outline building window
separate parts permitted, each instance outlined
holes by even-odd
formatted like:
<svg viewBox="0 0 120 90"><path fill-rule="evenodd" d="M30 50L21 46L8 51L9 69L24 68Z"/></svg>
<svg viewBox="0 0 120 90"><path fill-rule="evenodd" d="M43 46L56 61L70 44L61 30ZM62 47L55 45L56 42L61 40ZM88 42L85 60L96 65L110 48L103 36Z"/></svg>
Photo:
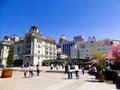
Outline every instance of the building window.
<svg viewBox="0 0 120 90"><path fill-rule="evenodd" d="M17 48L17 52L19 55L20 51L20 46L18 46Z"/></svg>
<svg viewBox="0 0 120 90"><path fill-rule="evenodd" d="M50 52L50 55L52 55L52 52Z"/></svg>
<svg viewBox="0 0 120 90"><path fill-rule="evenodd" d="M52 54L55 55L55 53Z"/></svg>
<svg viewBox="0 0 120 90"><path fill-rule="evenodd" d="M50 48L50 51L52 51L52 48Z"/></svg>
<svg viewBox="0 0 120 90"><path fill-rule="evenodd" d="M37 39L37 42L40 43L41 43L41 40Z"/></svg>
<svg viewBox="0 0 120 90"><path fill-rule="evenodd" d="M91 43L94 43L92 40Z"/></svg>
<svg viewBox="0 0 120 90"><path fill-rule="evenodd" d="M38 56L38 59L40 59L40 56Z"/></svg>
<svg viewBox="0 0 120 90"><path fill-rule="evenodd" d="M38 50L38 53L40 53L40 50Z"/></svg>
<svg viewBox="0 0 120 90"><path fill-rule="evenodd" d="M30 43L31 41L31 37L26 37L26 43Z"/></svg>
<svg viewBox="0 0 120 90"><path fill-rule="evenodd" d="M10 49L8 46L7 49Z"/></svg>
<svg viewBox="0 0 120 90"><path fill-rule="evenodd" d="M100 45L101 44L96 45L99 47Z"/></svg>
<svg viewBox="0 0 120 90"><path fill-rule="evenodd" d="M38 45L38 48L40 48L40 45Z"/></svg>
<svg viewBox="0 0 120 90"><path fill-rule="evenodd" d="M78 49L77 54L78 59L80 57L80 53Z"/></svg>
<svg viewBox="0 0 120 90"><path fill-rule="evenodd" d="M48 50L48 48L45 48L45 50Z"/></svg>
<svg viewBox="0 0 120 90"><path fill-rule="evenodd" d="M100 51L100 49L97 50Z"/></svg>
<svg viewBox="0 0 120 90"><path fill-rule="evenodd" d="M47 50L46 52L45 50L45 54L48 54Z"/></svg>

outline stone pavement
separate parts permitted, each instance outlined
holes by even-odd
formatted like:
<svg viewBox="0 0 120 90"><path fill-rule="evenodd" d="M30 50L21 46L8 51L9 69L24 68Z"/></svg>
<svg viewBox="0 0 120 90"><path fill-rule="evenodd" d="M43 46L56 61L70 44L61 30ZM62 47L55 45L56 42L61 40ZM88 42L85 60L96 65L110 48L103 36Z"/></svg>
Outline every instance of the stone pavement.
<svg viewBox="0 0 120 90"><path fill-rule="evenodd" d="M35 73L34 71L35 75L33 78L26 77L28 78L24 78L23 73L21 69L22 68L14 68L15 71L13 73L13 77L11 78L0 78L0 90L108 90L106 89L111 90L120 90L118 89L117 89L115 84L111 84L104 82L102 83L97 81L94 76L88 75L86 72L85 75L82 75L80 72L80 78L78 79L75 78L75 74L73 74L73 79L67 79L67 74L62 73L60 73L65 71L63 69L55 70L54 68L53 72L61 72L59 73L52 73L52 71L50 72L49 67L41 67L42 71L40 74L40 76L36 76L36 71ZM48 70L49 72L47 72ZM1 75L1 71L0 73Z"/></svg>

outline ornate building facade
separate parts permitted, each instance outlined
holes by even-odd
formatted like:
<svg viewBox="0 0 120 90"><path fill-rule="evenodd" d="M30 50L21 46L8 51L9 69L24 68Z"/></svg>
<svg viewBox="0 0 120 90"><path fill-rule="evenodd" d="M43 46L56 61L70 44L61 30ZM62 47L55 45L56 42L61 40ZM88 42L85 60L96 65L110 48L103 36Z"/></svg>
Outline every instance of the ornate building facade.
<svg viewBox="0 0 120 90"><path fill-rule="evenodd" d="M43 60L52 59L56 59L57 53L56 43L55 40L54 40L50 37L46 37L46 38L42 36L41 32L40 32L38 27L36 26L32 26L29 31L30 32L25 33L25 37L21 40L19 40L19 41L15 43L15 58L13 59L21 59L23 60L23 64L28 66L31 65L35 65L39 63L41 66L41 64Z"/></svg>

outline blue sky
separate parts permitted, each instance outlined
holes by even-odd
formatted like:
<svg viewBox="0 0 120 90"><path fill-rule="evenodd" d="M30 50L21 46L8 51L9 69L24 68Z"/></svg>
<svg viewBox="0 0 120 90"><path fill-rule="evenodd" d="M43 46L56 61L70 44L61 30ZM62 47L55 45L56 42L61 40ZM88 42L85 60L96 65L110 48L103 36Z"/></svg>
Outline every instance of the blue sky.
<svg viewBox="0 0 120 90"><path fill-rule="evenodd" d="M94 36L98 39L111 38L120 40L120 0L0 0L0 13L1 11L0 18L0 40L2 40L4 35L11 35L15 34L17 36L24 36L25 33L29 30L32 25L36 25L40 28L40 32L45 36L50 36L57 41L58 41L60 36L64 34L68 41L69 40L73 40L73 36L83 35L86 39L90 36Z"/></svg>

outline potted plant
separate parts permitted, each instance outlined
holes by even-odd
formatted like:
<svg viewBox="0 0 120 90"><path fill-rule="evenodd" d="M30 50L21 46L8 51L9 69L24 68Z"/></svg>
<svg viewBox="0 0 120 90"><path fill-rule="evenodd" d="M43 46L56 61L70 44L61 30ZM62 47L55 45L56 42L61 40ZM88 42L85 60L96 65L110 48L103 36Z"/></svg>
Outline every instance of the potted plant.
<svg viewBox="0 0 120 90"><path fill-rule="evenodd" d="M98 53L98 52L94 54L93 53L93 57L95 57L98 61L99 62L95 64L96 69L97 67L97 72L95 72L95 75L96 79L100 79L98 80L102 82L105 81L105 75L104 77L105 71L105 66L106 68L105 63L105 61L103 57L105 55L102 53Z"/></svg>
<svg viewBox="0 0 120 90"><path fill-rule="evenodd" d="M7 59L7 67L3 69L1 77L3 78L7 78L12 77L13 68L12 70L10 67L11 65L12 67L14 60L13 62L14 54L14 46L12 44L10 47L9 53Z"/></svg>
<svg viewBox="0 0 120 90"><path fill-rule="evenodd" d="M104 60L99 60L99 63L96 64L97 72L98 76L97 79L100 79L98 80L102 82L105 81L105 60L103 59Z"/></svg>

